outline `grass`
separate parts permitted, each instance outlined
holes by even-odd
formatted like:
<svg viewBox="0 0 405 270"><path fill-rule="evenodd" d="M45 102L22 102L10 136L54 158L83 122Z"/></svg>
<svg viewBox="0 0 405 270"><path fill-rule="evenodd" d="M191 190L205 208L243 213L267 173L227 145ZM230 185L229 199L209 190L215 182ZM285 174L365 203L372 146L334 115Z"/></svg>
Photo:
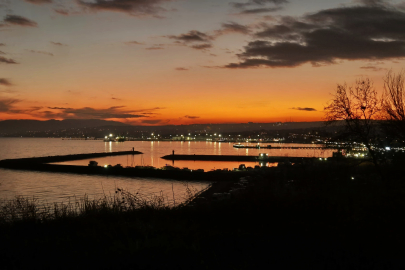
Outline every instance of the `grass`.
<svg viewBox="0 0 405 270"><path fill-rule="evenodd" d="M234 199L212 202L210 193L227 191L238 183L219 183L203 194L207 200L200 200L191 207L186 203L173 207L173 201L169 206L167 199L158 196L154 199L146 198L120 190L112 197L99 200L90 200L85 198L76 205L67 203L48 210L41 214L43 210L32 201L20 198L4 209L21 210L5 212L9 220L4 219L0 227L0 259L4 269L46 268L142 269L252 269L262 268L285 269L400 269L402 265L405 219L403 215L405 208L405 188L402 182L404 169L386 167L387 178L394 180L388 185L384 184L369 166L336 166L276 168L265 175L260 175L250 178L246 190Z"/></svg>
<svg viewBox="0 0 405 270"><path fill-rule="evenodd" d="M184 207L202 192L191 188L185 183L185 194L182 202L176 205L174 191L172 200L161 192L158 194L145 195L138 192L134 194L121 188L116 188L115 193L108 196L104 194L103 198L95 199L91 199L86 195L82 198L78 199L75 197L73 202L70 198L67 202L49 204L39 201L36 197L30 198L21 196L17 196L12 200L4 200L0 201L0 224L4 224L29 221L34 222L44 222L54 220L70 218L75 218L93 215L101 215L106 213L113 214L119 214L128 213L141 210L146 211L160 210L163 211L172 209L174 207Z"/></svg>

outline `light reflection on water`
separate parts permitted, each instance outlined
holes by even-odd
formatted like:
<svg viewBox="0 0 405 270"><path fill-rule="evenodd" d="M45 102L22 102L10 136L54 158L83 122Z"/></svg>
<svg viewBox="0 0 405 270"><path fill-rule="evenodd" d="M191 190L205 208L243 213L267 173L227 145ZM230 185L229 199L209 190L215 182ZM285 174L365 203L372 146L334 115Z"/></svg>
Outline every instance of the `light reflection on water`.
<svg viewBox="0 0 405 270"><path fill-rule="evenodd" d="M133 193L139 192L146 195L158 194L162 191L164 195L173 198L172 187L175 195L176 202L181 202L185 197L186 186L183 182L173 180L136 178L86 175L81 175L58 173L48 173L24 171L17 171L0 169L1 178L0 195L0 199L11 199L18 195L37 198L41 201L54 202L65 202L70 198L74 197L81 198L86 194L91 198L100 198L106 195L113 195L116 188L123 188ZM207 186L207 183L198 183L194 182L187 185L192 189L201 190Z"/></svg>
<svg viewBox="0 0 405 270"><path fill-rule="evenodd" d="M257 155L261 153L267 153L271 156L328 157L332 156L332 151L307 150L247 149L241 149L233 148L233 143L203 142L126 142L122 143L97 141L70 140L39 138L0 138L0 160L4 159L43 156L47 156L101 152L124 151L132 150L132 147L145 154L133 156L120 156L95 159L101 165L109 164L113 165L120 164L124 166L147 165L161 167L167 164L179 167L187 167L191 169L196 169L200 168L206 171L216 168L227 168L231 169L237 167L242 163L251 166L258 165L253 162L222 162L200 161L175 161L173 165L171 161L161 159L162 156L171 154L173 150L178 154L215 155ZM97 176L8 170L0 169L0 199L10 199L17 195L32 196L51 202L63 201L72 196L82 197L86 194L97 198L105 194L112 194L116 187L123 188L135 193L138 192L145 194L162 192L172 197L172 183L177 202L184 196L185 188L182 182L158 179ZM199 190L205 188L209 183L194 183L190 185ZM88 165L89 160L68 162L70 164Z"/></svg>

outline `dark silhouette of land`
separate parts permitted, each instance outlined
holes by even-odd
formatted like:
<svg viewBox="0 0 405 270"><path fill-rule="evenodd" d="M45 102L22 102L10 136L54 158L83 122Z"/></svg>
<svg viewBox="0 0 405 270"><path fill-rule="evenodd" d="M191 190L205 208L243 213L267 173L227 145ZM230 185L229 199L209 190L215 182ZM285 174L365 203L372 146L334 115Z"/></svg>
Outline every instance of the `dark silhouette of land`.
<svg viewBox="0 0 405 270"><path fill-rule="evenodd" d="M403 269L404 235L405 186L403 182L404 168L387 164L382 167L389 182L382 182L373 165L367 162L357 166L342 163L277 167L265 176L259 174L238 180L219 182L190 202L175 208L159 207L155 204L132 207L137 200L136 194L127 195L118 190L116 200L111 204L100 201L85 200L76 214L72 213L69 207L50 207L48 212L21 199L9 204L2 204L0 208L0 260L4 269L48 268L69 269L256 269L268 268L279 269Z"/></svg>
<svg viewBox="0 0 405 270"><path fill-rule="evenodd" d="M251 123L229 124L209 124L174 125L154 126L136 126L128 125L120 122L92 119L83 120L81 119L67 119L65 120L50 120L46 121L30 120L10 120L0 121L0 136L52 137L63 136L79 137L84 136L94 136L102 138L110 132L125 134L129 133L134 136L139 132L149 133L158 131L164 134L171 134L173 135L190 132L249 132L257 130L281 131L286 130L295 130L317 128L324 128L324 122L291 122L283 123L279 122L267 123Z"/></svg>

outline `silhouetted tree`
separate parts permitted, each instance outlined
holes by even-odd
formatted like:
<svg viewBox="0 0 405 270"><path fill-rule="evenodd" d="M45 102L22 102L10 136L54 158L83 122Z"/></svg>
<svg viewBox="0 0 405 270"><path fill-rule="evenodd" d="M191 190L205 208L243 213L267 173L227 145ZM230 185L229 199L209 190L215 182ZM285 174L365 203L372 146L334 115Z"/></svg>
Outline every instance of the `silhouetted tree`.
<svg viewBox="0 0 405 270"><path fill-rule="evenodd" d="M384 90L382 102L382 115L384 120L387 120L384 125L386 133L389 137L404 140L405 138L405 88L405 74L403 71L397 74L396 74L391 71L389 71L384 79Z"/></svg>
<svg viewBox="0 0 405 270"><path fill-rule="evenodd" d="M346 129L349 135L365 145L369 152L375 165L378 166L376 154L370 144L371 140L375 138L378 123L379 115L381 108L381 99L378 98L377 92L374 87L373 82L368 78L364 78L362 79L358 79L353 86L347 86L347 84L338 84L336 91L332 100L324 109L325 111L325 119L328 125L340 120L344 121Z"/></svg>

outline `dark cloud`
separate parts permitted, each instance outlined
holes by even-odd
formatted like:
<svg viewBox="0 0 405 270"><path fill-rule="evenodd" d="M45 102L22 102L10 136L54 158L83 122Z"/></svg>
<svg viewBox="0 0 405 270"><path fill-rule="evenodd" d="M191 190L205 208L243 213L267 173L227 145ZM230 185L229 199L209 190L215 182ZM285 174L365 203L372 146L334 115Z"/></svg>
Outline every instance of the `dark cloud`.
<svg viewBox="0 0 405 270"><path fill-rule="evenodd" d="M385 0L358 0L355 2L360 3L367 6L377 6L381 7L385 6L389 6L389 3Z"/></svg>
<svg viewBox="0 0 405 270"><path fill-rule="evenodd" d="M195 116L186 115L183 117L190 119L197 119L201 117Z"/></svg>
<svg viewBox="0 0 405 270"><path fill-rule="evenodd" d="M2 55L6 54L2 51L0 51L0 54Z"/></svg>
<svg viewBox="0 0 405 270"><path fill-rule="evenodd" d="M0 46L7 46L3 43L0 43Z"/></svg>
<svg viewBox="0 0 405 270"><path fill-rule="evenodd" d="M61 111L59 113L47 112L46 118L50 116L60 118L67 118L90 119L97 119L126 118L142 118L147 116L141 114L142 110L124 110L125 106L116 106L105 109L98 109L87 107L77 109L71 108L66 108L50 107L50 109L56 109Z"/></svg>
<svg viewBox="0 0 405 270"><path fill-rule="evenodd" d="M286 0L250 0L248 1L243 3L237 2L239 3L231 2L233 3L229 3L236 8L243 8L251 6L262 6L268 4L280 5L288 3L288 1Z"/></svg>
<svg viewBox="0 0 405 270"><path fill-rule="evenodd" d="M314 111L318 111L314 108L304 107L294 107L289 109L304 111L308 111L310 112Z"/></svg>
<svg viewBox="0 0 405 270"><path fill-rule="evenodd" d="M144 45L146 44L141 42L135 41L128 41L130 42L125 42L125 44L130 45Z"/></svg>
<svg viewBox="0 0 405 270"><path fill-rule="evenodd" d="M12 111L14 104L20 102L20 100L16 99L0 99L0 112L8 112Z"/></svg>
<svg viewBox="0 0 405 270"><path fill-rule="evenodd" d="M0 63L13 64L19 64L16 62L12 59L7 58L0 56Z"/></svg>
<svg viewBox="0 0 405 270"><path fill-rule="evenodd" d="M6 15L6 17L4 19L4 23L9 24L17 25L22 26L32 27L36 27L38 26L36 22L33 21L28 19L21 16L15 15Z"/></svg>
<svg viewBox="0 0 405 270"><path fill-rule="evenodd" d="M68 10L64 9L54 9L55 12L61 15L68 16L70 13Z"/></svg>
<svg viewBox="0 0 405 270"><path fill-rule="evenodd" d="M282 9L284 4L288 3L288 1L286 0L249 0L248 2L242 3L230 3L234 8L239 9L239 14L253 14L270 12L274 12L278 11Z"/></svg>
<svg viewBox="0 0 405 270"><path fill-rule="evenodd" d="M189 47L198 50L206 50L210 48L212 48L212 44L209 43L221 34L220 30L216 31L216 35L210 35L199 31L193 30L185 34L165 36L165 37L176 40L176 44Z"/></svg>
<svg viewBox="0 0 405 270"><path fill-rule="evenodd" d="M179 68L175 68L175 70L180 71L188 71L189 69L181 67L177 67Z"/></svg>
<svg viewBox="0 0 405 270"><path fill-rule="evenodd" d="M0 78L0 85L8 86L12 86L12 84L9 80L4 78Z"/></svg>
<svg viewBox="0 0 405 270"><path fill-rule="evenodd" d="M223 23L222 25L222 29L216 31L217 34L220 35L230 33L234 33L249 34L250 32L250 28L247 26L243 25L233 22L229 22L227 23Z"/></svg>
<svg viewBox="0 0 405 270"><path fill-rule="evenodd" d="M57 46L68 46L68 45L58 42L53 42L51 41L50 43Z"/></svg>
<svg viewBox="0 0 405 270"><path fill-rule="evenodd" d="M115 100L119 100L117 101L123 100L118 98L113 97L110 99Z"/></svg>
<svg viewBox="0 0 405 270"><path fill-rule="evenodd" d="M144 49L147 50L161 50L165 48L161 46L163 45L154 45L152 46Z"/></svg>
<svg viewBox="0 0 405 270"><path fill-rule="evenodd" d="M50 0L24 0L27 2L34 4L44 4L51 3L54 1Z"/></svg>
<svg viewBox="0 0 405 270"><path fill-rule="evenodd" d="M186 43L195 42L208 42L214 38L202 32L194 30L192 30L185 34L167 36L168 38L177 40L178 41Z"/></svg>
<svg viewBox="0 0 405 270"><path fill-rule="evenodd" d="M76 109L75 108L59 107L47 107L48 110L43 110L42 111L43 107L32 107L27 109L21 110L14 109L13 105L21 100L15 99L0 99L0 112L6 112L12 114L27 114L35 117L42 118L67 119L110 119L114 118L125 119L137 119L148 118L150 114L156 114L152 112L159 110L164 108L157 107L148 109L134 110L130 110L123 106L116 106L105 109L97 109L89 107L80 108Z"/></svg>
<svg viewBox="0 0 405 270"><path fill-rule="evenodd" d="M359 68L372 71L377 71L375 72L386 70L388 69L384 68L373 66L364 66Z"/></svg>
<svg viewBox="0 0 405 270"><path fill-rule="evenodd" d="M64 110L69 108L59 107L47 107L48 109L57 110Z"/></svg>
<svg viewBox="0 0 405 270"><path fill-rule="evenodd" d="M396 5L396 8L400 9L405 10L405 1L403 2L402 2Z"/></svg>
<svg viewBox="0 0 405 270"><path fill-rule="evenodd" d="M274 12L278 11L282 9L282 7L274 7L270 8L264 8L248 9L244 10L239 13L241 14L254 14L263 13Z"/></svg>
<svg viewBox="0 0 405 270"><path fill-rule="evenodd" d="M190 47L194 49L201 50L205 50L213 47L211 46L213 45L206 43L208 44L201 44L191 45Z"/></svg>
<svg viewBox="0 0 405 270"><path fill-rule="evenodd" d="M151 15L156 16L162 12L167 11L160 5L164 3L172 1L173 0L91 0L77 0L78 3L83 6L91 9L97 11L101 10L123 12L128 13L132 15L139 16L149 16Z"/></svg>
<svg viewBox="0 0 405 270"><path fill-rule="evenodd" d="M259 39L248 43L243 52L237 55L242 62L228 64L226 68L244 68L265 66L270 67L295 67L306 63L310 63L315 66L335 63L338 60L372 60L391 59L405 57L405 13L398 10L377 5L364 5L323 10L297 19L283 16L276 24L266 26L254 35Z"/></svg>
<svg viewBox="0 0 405 270"><path fill-rule="evenodd" d="M26 50L32 53L42 54L52 56L54 56L54 54L48 52L42 51L30 50Z"/></svg>

